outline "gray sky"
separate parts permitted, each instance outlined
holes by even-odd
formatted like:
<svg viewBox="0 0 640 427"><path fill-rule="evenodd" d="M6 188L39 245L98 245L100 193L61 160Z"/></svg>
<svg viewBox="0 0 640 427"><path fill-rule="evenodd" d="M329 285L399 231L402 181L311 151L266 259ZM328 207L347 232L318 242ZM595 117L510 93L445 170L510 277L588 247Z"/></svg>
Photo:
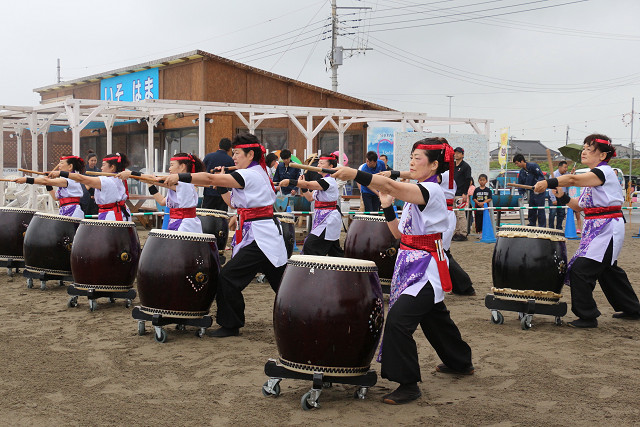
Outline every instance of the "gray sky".
<svg viewBox="0 0 640 427"><path fill-rule="evenodd" d="M500 128L510 127L512 136L523 139L538 139L554 149L565 143L566 125L570 125L569 142L580 142L589 132L603 132L613 138L615 143L630 144L630 128L623 123L623 114L631 112L631 99L635 96L640 111L640 0L505 0L499 1L465 0L338 0L338 6L372 7L369 12L347 9L340 10L342 33L354 33L339 37L338 44L348 48L365 46L373 49L346 59L339 70L339 91L400 110L447 117L451 98L452 117L493 118L491 142L498 142ZM225 2L212 0L154 1L33 0L18 2L4 0L2 4L3 60L0 69L0 104L33 105L39 101L31 89L56 83L56 58L61 58L63 81L196 49L200 49L326 88L331 88L330 74L324 66L330 47L330 0L254 0ZM640 129L640 122L634 121L634 143ZM453 127L453 131L469 133L469 127Z"/></svg>

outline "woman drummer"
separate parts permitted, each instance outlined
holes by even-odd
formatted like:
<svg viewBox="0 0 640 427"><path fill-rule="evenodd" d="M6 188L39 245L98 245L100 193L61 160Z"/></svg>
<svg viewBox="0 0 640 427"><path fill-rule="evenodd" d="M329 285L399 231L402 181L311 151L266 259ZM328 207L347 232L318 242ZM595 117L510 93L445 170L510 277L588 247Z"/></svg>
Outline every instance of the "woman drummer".
<svg viewBox="0 0 640 427"><path fill-rule="evenodd" d="M88 176L77 174L70 174L66 172L55 171L50 173L49 177L54 178L60 176L71 179L90 188L95 189L94 198L99 208L99 212L98 219L103 220L129 221L131 216L125 202L128 198L128 188L125 182L115 176ZM125 154L116 153L114 154L109 154L103 159L101 170L104 173L118 173L123 171L128 166L129 162Z"/></svg>
<svg viewBox="0 0 640 427"><path fill-rule="evenodd" d="M216 320L220 327L209 335L216 337L225 337L239 335L239 329L244 326L245 321L242 291L253 279L258 272L264 273L273 290L278 290L287 260L287 254L284 240L279 225L273 214L273 207L276 197L273 185L267 173L264 154L265 149L254 135L240 134L233 139L233 160L238 169L230 174L211 174L204 172L193 174L188 173L174 174L160 178L168 185L174 185L178 182L184 182L217 187L218 192L227 188L232 188L230 198L224 193L222 198L229 199L231 206L237 208L240 217L231 259L221 268L216 296L217 308Z"/></svg>
<svg viewBox="0 0 640 427"><path fill-rule="evenodd" d="M383 210L392 234L401 241L391 285L390 307L386 322L381 349L382 365L381 376L400 384L395 391L383 397L384 403L393 404L407 403L420 397L421 392L417 384L421 379L416 344L412 336L418 324L444 364L436 366L436 371L447 373L470 374L474 372L471 359L471 349L462 338L443 301L445 292L452 290L442 243L442 234L449 227L448 214L444 193L438 182L438 175L446 170L453 159L453 150L444 138L428 138L415 143L412 149L410 166L411 178L417 180L418 184L396 182L392 179L349 168L341 168L332 176L345 180L353 179L361 185L380 191ZM396 218L392 205L394 196L406 201L400 221Z"/></svg>
<svg viewBox="0 0 640 427"><path fill-rule="evenodd" d="M312 229L305 241L302 253L308 255L343 257L345 253L340 246L340 237L342 225L342 217L337 208L339 196L337 181L327 173L317 180L313 181L305 181L303 174L299 180L284 179L280 183L280 187L296 186L301 189L303 197L310 201L314 201L314 213ZM333 156L319 157L318 167L326 169L337 167L337 158Z"/></svg>
<svg viewBox="0 0 640 427"><path fill-rule="evenodd" d="M84 213L80 206L80 200L83 194L83 190L81 184L69 178L60 177L53 179L49 177L20 177L14 181L21 184L36 184L45 185L52 197L59 202L59 214L61 215L84 219ZM68 155L60 157L60 161L58 165L58 170L63 171L67 174L80 174L84 172L85 166L84 160L77 156ZM56 191L52 187L58 187Z"/></svg>
<svg viewBox="0 0 640 427"><path fill-rule="evenodd" d="M200 219L196 215L196 209L198 202L198 194L197 190L193 184L182 182L178 182L176 185L170 186L166 197L159 193L158 188L154 185L149 186L149 192L154 198L158 204L169 207L169 213L170 219L168 225L168 229L186 232L191 232L202 233L202 227ZM188 153L179 153L170 159L169 173L172 174L203 172L205 168L201 160L195 155ZM155 176L133 171L126 170L118 174L118 178L125 180L132 176L137 176L151 180L156 180Z"/></svg>
<svg viewBox="0 0 640 427"><path fill-rule="evenodd" d="M613 170L608 164L609 160L617 155L610 139L603 134L593 134L585 137L580 162L591 168L590 172L577 175L565 175L536 183L534 191L541 194L548 188L557 189L558 201L577 212L583 211L585 215L583 228L579 248L568 264L568 281L571 291L572 311L579 318L569 323L570 326L582 328L596 328L598 323L597 318L601 314L593 297L593 292L597 279L607 299L617 313L613 314L613 318L640 319L640 303L624 271L616 263L623 245L625 229L621 207L624 199L619 182ZM571 198L559 188L570 186L584 187L579 198Z"/></svg>

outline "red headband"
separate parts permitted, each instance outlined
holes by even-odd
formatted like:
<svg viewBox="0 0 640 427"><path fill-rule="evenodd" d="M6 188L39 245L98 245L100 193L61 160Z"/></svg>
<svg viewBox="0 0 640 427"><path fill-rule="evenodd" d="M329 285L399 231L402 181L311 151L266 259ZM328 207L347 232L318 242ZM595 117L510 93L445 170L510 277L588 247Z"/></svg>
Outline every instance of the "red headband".
<svg viewBox="0 0 640 427"><path fill-rule="evenodd" d="M595 139L595 142L603 144L608 145L614 150L613 153L612 157L616 157L617 155L617 154L614 147L613 147L611 142L607 140L599 139Z"/></svg>
<svg viewBox="0 0 640 427"><path fill-rule="evenodd" d="M183 160L190 161L192 162L191 173L195 173L195 161L192 155L193 154L188 154L188 156L186 157L173 157L169 160L174 161L178 161Z"/></svg>
<svg viewBox="0 0 640 427"><path fill-rule="evenodd" d="M103 161L117 160L118 163L122 162L121 161L121 157L118 152L117 154L116 152L117 156L105 158L103 158Z"/></svg>
<svg viewBox="0 0 640 427"><path fill-rule="evenodd" d="M319 160L337 160L337 157L333 156L329 156L325 157L320 157Z"/></svg>
<svg viewBox="0 0 640 427"><path fill-rule="evenodd" d="M80 157L71 155L72 156L64 156L60 157L60 160L77 159L81 161L85 161Z"/></svg>
<svg viewBox="0 0 640 427"><path fill-rule="evenodd" d="M454 155L454 151L452 147L448 144L442 144L432 145L420 144L416 146L416 149L431 150L444 150L445 158L445 162L449 162L449 188L452 189L453 187L453 183Z"/></svg>
<svg viewBox="0 0 640 427"><path fill-rule="evenodd" d="M260 160L259 163L265 172L265 173L269 178L272 188L275 193L275 188L272 181L270 176L269 173L267 173L265 157L266 150L264 146L260 144L254 143L252 144L243 144L234 146L233 148L260 148L263 155L262 155Z"/></svg>

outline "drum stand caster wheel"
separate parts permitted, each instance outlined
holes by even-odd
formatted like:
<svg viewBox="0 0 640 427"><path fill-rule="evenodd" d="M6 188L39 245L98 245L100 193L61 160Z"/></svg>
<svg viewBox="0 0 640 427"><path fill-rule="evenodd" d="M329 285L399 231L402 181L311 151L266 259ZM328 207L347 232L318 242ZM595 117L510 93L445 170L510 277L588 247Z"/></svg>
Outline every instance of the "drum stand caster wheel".
<svg viewBox="0 0 640 427"><path fill-rule="evenodd" d="M125 303L125 307L128 308L130 308L131 307L133 303L131 299L126 299Z"/></svg>
<svg viewBox="0 0 640 427"><path fill-rule="evenodd" d="M183 324L176 324L176 330L178 331L182 331L186 330L186 326Z"/></svg>
<svg viewBox="0 0 640 427"><path fill-rule="evenodd" d="M198 338L202 338L205 334L206 332L206 328L202 327L202 328L197 329L195 334Z"/></svg>
<svg viewBox="0 0 640 427"><path fill-rule="evenodd" d="M354 391L354 398L357 399L365 399L368 389L367 387L360 387Z"/></svg>
<svg viewBox="0 0 640 427"><path fill-rule="evenodd" d="M60 280L59 282L59 286L61 287L65 286L64 281L65 280Z"/></svg>
<svg viewBox="0 0 640 427"><path fill-rule="evenodd" d="M496 310L492 310L491 313L491 320L493 324L495 324L500 325L504 323L504 317L501 312Z"/></svg>
<svg viewBox="0 0 640 427"><path fill-rule="evenodd" d="M257 282L260 283L264 283L265 281L265 277L267 277L263 274L258 274L257 277Z"/></svg>
<svg viewBox="0 0 640 427"><path fill-rule="evenodd" d="M27 287L28 289L32 289L34 284L33 279L34 278L27 278Z"/></svg>
<svg viewBox="0 0 640 427"><path fill-rule="evenodd" d="M91 312L95 312L97 310L98 306L97 300L93 299L89 299L89 308Z"/></svg>
<svg viewBox="0 0 640 427"><path fill-rule="evenodd" d="M10 278L12 278L14 275L13 270L11 268L7 268L7 273Z"/></svg>
<svg viewBox="0 0 640 427"><path fill-rule="evenodd" d="M145 327L145 321L139 320L138 323L138 335L141 336L145 335L146 332Z"/></svg>
<svg viewBox="0 0 640 427"><path fill-rule="evenodd" d="M109 300L110 303L113 304L116 302L116 299L112 297L110 297Z"/></svg>
<svg viewBox="0 0 640 427"><path fill-rule="evenodd" d="M40 285L40 290L42 290L43 291L47 289L46 285L46 281L45 280L41 280Z"/></svg>
<svg viewBox="0 0 640 427"><path fill-rule="evenodd" d="M282 380L279 378L270 378L262 387L262 392L263 396L268 397L277 397L281 394L281 389L279 383Z"/></svg>
<svg viewBox="0 0 640 427"><path fill-rule="evenodd" d="M167 332L159 326L155 326L155 338L156 342L163 343L165 343L167 339Z"/></svg>
<svg viewBox="0 0 640 427"><path fill-rule="evenodd" d="M301 405L302 409L306 411L310 410L314 408L320 408L319 402L318 402L321 391L321 389L312 389L303 395L301 399Z"/></svg>
<svg viewBox="0 0 640 427"><path fill-rule="evenodd" d="M69 298L67 305L67 307L72 308L77 306L78 297L76 296L71 296L73 297Z"/></svg>
<svg viewBox="0 0 640 427"><path fill-rule="evenodd" d="M527 314L525 316L524 314L521 320L521 327L523 330L527 330L531 328L532 326L532 321L533 315Z"/></svg>
<svg viewBox="0 0 640 427"><path fill-rule="evenodd" d="M561 326L563 325L563 321L561 317L557 316L555 318L555 322L554 322L556 326Z"/></svg>

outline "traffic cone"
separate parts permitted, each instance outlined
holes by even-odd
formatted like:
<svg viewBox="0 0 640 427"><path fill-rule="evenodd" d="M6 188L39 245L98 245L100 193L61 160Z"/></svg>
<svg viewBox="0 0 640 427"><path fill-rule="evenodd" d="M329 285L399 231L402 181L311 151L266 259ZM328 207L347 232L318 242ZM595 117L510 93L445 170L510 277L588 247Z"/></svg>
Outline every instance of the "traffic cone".
<svg viewBox="0 0 640 427"><path fill-rule="evenodd" d="M493 226L491 219L492 211L491 209L486 209L483 211L483 215L482 236L479 242L488 243L495 243L496 241Z"/></svg>
<svg viewBox="0 0 640 427"><path fill-rule="evenodd" d="M294 251L298 251L297 243L296 240L297 240L295 234L295 230L294 232L294 245L293 249ZM287 204L286 211L287 212L291 213L292 211L291 206Z"/></svg>
<svg viewBox="0 0 640 427"><path fill-rule="evenodd" d="M577 240L581 238L577 236L575 222L574 212L571 208L567 208L566 213L566 218L565 235L566 239Z"/></svg>
<svg viewBox="0 0 640 427"><path fill-rule="evenodd" d="M168 229L170 218L170 214L169 216L170 210L170 208L166 206L164 208L163 223L161 228L165 230Z"/></svg>

